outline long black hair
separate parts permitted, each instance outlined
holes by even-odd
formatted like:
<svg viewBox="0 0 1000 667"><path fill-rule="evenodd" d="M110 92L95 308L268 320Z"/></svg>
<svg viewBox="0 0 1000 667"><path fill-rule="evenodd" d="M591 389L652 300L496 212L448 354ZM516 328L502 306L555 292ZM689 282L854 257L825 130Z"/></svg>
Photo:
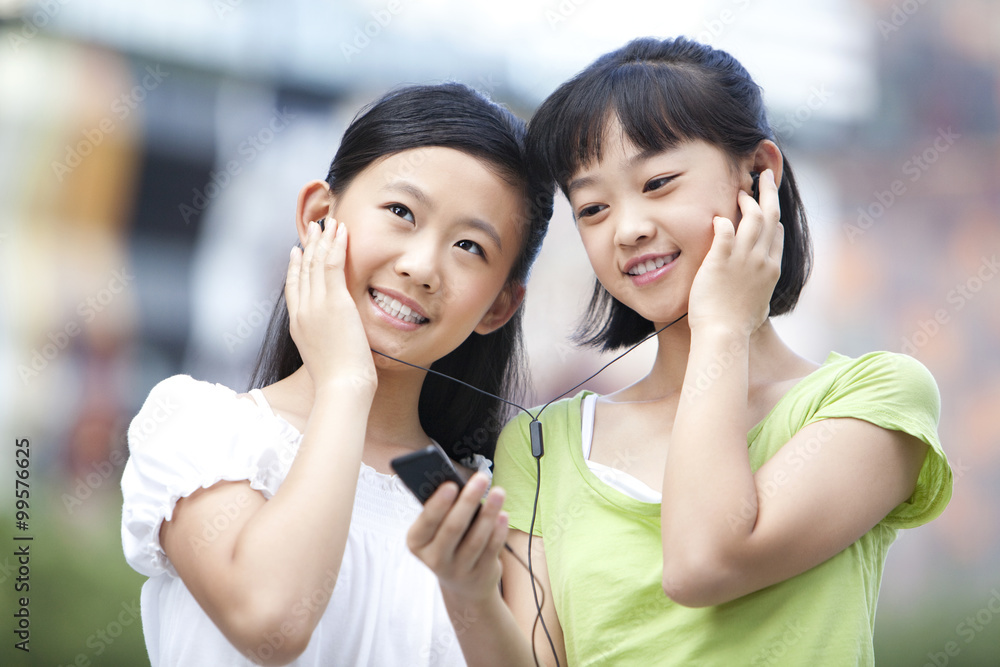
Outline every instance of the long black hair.
<svg viewBox="0 0 1000 667"><path fill-rule="evenodd" d="M360 172L380 158L414 148L434 146L453 148L488 163L503 179L519 187L524 196L525 223L521 235L521 250L507 281L523 284L541 245L551 215L554 186L529 165L525 146L526 124L510 111L463 84L449 83L437 85L410 86L392 91L362 110L347 128L325 179L334 195L342 194ZM497 437L509 411L504 403L428 372L421 389L418 408L421 425L456 461L477 453L492 459ZM433 364L432 369L508 399L523 387L524 367L521 328L522 308L518 310L505 325L487 335L472 333L459 347ZM283 294L275 305L249 386L260 387L282 380L303 365L302 359L290 335L288 311Z"/></svg>
<svg viewBox="0 0 1000 667"><path fill-rule="evenodd" d="M734 160L751 155L762 140L775 138L768 122L760 89L742 65L730 54L682 37L662 40L641 38L603 56L547 97L531 120L528 139L529 151L566 194L567 182L579 169L601 159L602 141L607 125L617 118L627 138L641 151L664 151L688 140L703 140L726 152ZM811 270L811 248L805 212L789 162L783 157L783 174L778 194L784 231L784 248L780 276L770 300L770 316L792 311ZM596 280L593 295L575 339L581 343L610 351L636 343L654 330L653 323L618 301Z"/></svg>

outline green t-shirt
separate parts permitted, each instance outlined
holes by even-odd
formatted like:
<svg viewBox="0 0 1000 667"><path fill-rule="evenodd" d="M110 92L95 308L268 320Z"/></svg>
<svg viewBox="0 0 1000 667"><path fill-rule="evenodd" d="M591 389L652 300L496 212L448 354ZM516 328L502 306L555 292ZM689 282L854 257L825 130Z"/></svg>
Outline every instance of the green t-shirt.
<svg viewBox="0 0 1000 667"><path fill-rule="evenodd" d="M755 471L807 424L830 418L853 418L914 435L930 446L913 495L861 538L836 556L797 576L722 605L691 609L672 602L663 592L660 505L638 501L603 483L586 465L581 448L581 401L586 392L551 405L542 415L546 454L541 458L542 480L534 532L543 538L556 611L565 634L569 665L668 665L732 667L738 665L872 665L875 608L886 554L899 529L918 526L940 515L952 495L952 473L937 436L940 399L934 379L921 363L904 355L880 352L853 359L833 353L819 369L795 385L748 435L750 462ZM494 484L506 488L511 527L528 532L536 481L536 463L530 454L528 420L524 414L508 423L501 436L496 455ZM797 451L782 452L782 456L809 457L809 443Z"/></svg>

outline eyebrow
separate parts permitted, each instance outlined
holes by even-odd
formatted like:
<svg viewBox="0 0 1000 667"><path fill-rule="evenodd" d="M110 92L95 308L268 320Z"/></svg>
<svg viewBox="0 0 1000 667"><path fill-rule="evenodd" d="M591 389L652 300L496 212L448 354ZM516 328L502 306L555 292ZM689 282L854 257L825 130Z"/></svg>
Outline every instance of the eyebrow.
<svg viewBox="0 0 1000 667"><path fill-rule="evenodd" d="M662 152L662 149L648 148L638 153L627 160L625 164L625 169L630 169ZM567 195L577 189L594 185L598 179L594 176L582 176L569 182L566 188Z"/></svg>
<svg viewBox="0 0 1000 667"><path fill-rule="evenodd" d="M414 184L402 181L394 181L383 186L382 191L398 191L406 193L412 196L424 205L433 208L432 204L426 193Z"/></svg>
<svg viewBox="0 0 1000 667"><path fill-rule="evenodd" d="M403 192L412 196L422 204L433 211L434 206L431 200L426 193L414 184L402 181L395 181L389 183L382 188L382 191L392 191ZM478 218L469 218L462 222L463 226L470 227L481 231L488 236L502 253L503 247L500 235L492 224Z"/></svg>
<svg viewBox="0 0 1000 667"><path fill-rule="evenodd" d="M584 176L575 179L569 182L566 188L567 194L571 194L574 190L592 185L596 182L596 178L593 176Z"/></svg>
<svg viewBox="0 0 1000 667"><path fill-rule="evenodd" d="M503 245L499 234L493 225L477 218L471 218L465 221L464 220L464 225L478 229L491 238L501 252L503 251Z"/></svg>

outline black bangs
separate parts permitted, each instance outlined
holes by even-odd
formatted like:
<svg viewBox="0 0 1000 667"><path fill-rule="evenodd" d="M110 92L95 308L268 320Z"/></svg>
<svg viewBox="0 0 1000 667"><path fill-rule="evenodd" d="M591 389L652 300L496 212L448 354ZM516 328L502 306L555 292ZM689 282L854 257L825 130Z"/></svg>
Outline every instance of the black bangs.
<svg viewBox="0 0 1000 667"><path fill-rule="evenodd" d="M663 42L649 38L636 40L619 50L604 56L562 86L540 106L530 124L528 144L534 160L548 166L550 176L564 191L572 175L602 157L602 143L610 125L617 121L626 139L642 152L657 152L670 149L688 140L700 139L715 145L736 157L750 153L761 140L770 137L759 89L742 67L729 56L722 71L704 67L706 61L716 54L709 48L682 38L671 41L670 55L664 58ZM750 88L737 97L729 94L734 86Z"/></svg>

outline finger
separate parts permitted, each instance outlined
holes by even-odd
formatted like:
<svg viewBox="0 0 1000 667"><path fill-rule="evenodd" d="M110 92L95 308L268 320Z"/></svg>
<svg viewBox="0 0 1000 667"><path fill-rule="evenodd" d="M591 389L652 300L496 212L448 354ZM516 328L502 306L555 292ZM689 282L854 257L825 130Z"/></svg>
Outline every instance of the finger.
<svg viewBox="0 0 1000 667"><path fill-rule="evenodd" d="M446 482L440 486L424 505L424 509L414 522L408 532L407 537L407 544L411 551L415 552L424 548L433 541L441 524L458 495L457 485L452 482Z"/></svg>
<svg viewBox="0 0 1000 667"><path fill-rule="evenodd" d="M783 253L784 237L784 228L782 224L778 222L775 229L773 239L769 251L769 259L774 262L776 262L780 265Z"/></svg>
<svg viewBox="0 0 1000 667"><path fill-rule="evenodd" d="M502 507L505 496L504 491L498 487L490 491L485 501L481 505L477 516L463 537L456 553L457 560L466 564L469 569L474 568L484 554L494 532L496 521Z"/></svg>
<svg viewBox="0 0 1000 667"><path fill-rule="evenodd" d="M346 266L346 251L348 242L346 225L339 222L334 222L334 235L325 259L325 272L326 286L328 290L336 288L344 284L344 270Z"/></svg>
<svg viewBox="0 0 1000 667"><path fill-rule="evenodd" d="M291 249L285 285L285 298L290 320L294 320L294 317L298 310L298 296L299 298L298 286L300 266L302 259L302 252L301 247L295 246Z"/></svg>
<svg viewBox="0 0 1000 667"><path fill-rule="evenodd" d="M732 222L727 218L720 216L716 216L713 220L714 236L712 245L709 251L709 255L714 255L723 258L728 258L732 253L735 237L736 230Z"/></svg>
<svg viewBox="0 0 1000 667"><path fill-rule="evenodd" d="M499 554L505 543L509 532L509 517L508 513L504 511L500 511L492 523L492 533L476 564L476 567L483 566L493 562L498 561Z"/></svg>
<svg viewBox="0 0 1000 667"><path fill-rule="evenodd" d="M476 510L480 510L481 499L488 485L488 479L481 473L476 473L468 482L442 523L435 538L444 552L453 553L457 551L460 543L469 528Z"/></svg>
<svg viewBox="0 0 1000 667"><path fill-rule="evenodd" d="M320 300L324 298L326 293L325 271L327 256L333 243L333 239L336 229L334 225L329 225L317 232L314 241L315 251L309 266L310 296L315 300ZM320 227L317 222L316 227Z"/></svg>
<svg viewBox="0 0 1000 667"><path fill-rule="evenodd" d="M740 223L736 229L734 251L738 253L748 253L758 241L762 232L763 216L757 202L747 192L741 191L738 194L738 203L741 213Z"/></svg>
<svg viewBox="0 0 1000 667"><path fill-rule="evenodd" d="M316 239L319 233L319 225L312 220L308 224L299 276L299 295L300 303L307 304L311 293L310 272L316 251Z"/></svg>
<svg viewBox="0 0 1000 667"><path fill-rule="evenodd" d="M781 215L778 189L774 177L774 172L770 169L765 169L759 180L760 200L760 209L763 215L765 230L763 233L770 239L773 228L780 220Z"/></svg>
<svg viewBox="0 0 1000 667"><path fill-rule="evenodd" d="M493 559L498 557L501 550L506 542L509 531L509 516L507 512L501 510L495 520L494 525L494 530L490 540L480 559L481 563L486 558Z"/></svg>

